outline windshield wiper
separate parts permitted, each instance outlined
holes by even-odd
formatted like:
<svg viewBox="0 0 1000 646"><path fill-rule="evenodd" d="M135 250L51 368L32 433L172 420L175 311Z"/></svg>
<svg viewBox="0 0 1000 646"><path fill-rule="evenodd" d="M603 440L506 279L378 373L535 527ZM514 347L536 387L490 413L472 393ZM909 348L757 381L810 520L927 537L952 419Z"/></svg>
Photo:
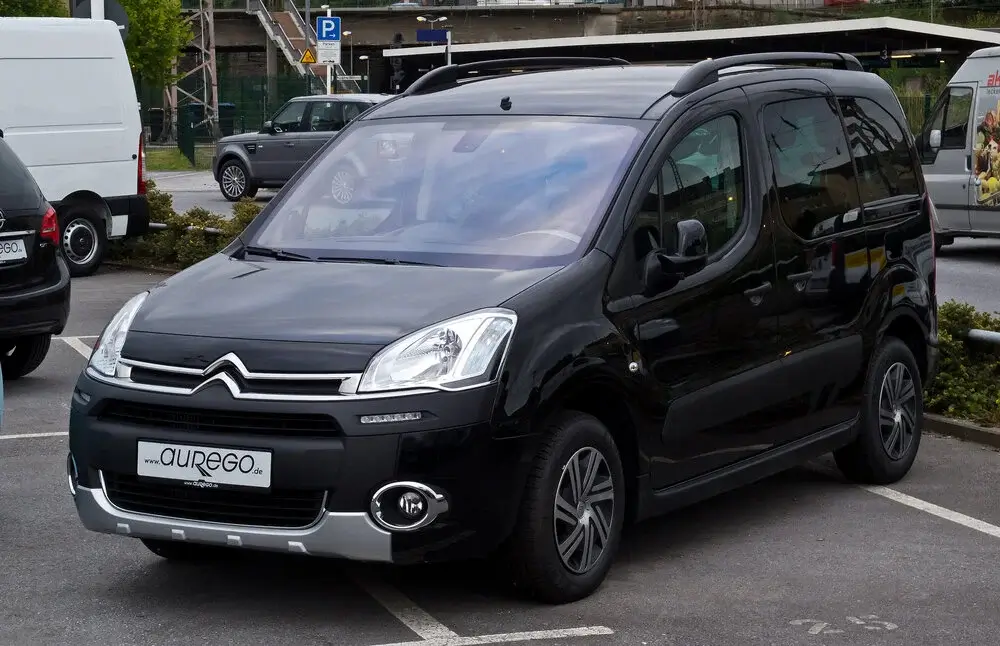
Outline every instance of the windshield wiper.
<svg viewBox="0 0 1000 646"><path fill-rule="evenodd" d="M251 253L257 255L264 256L280 260L309 261L315 260L309 256L292 252L288 252L281 249L274 249L266 247L247 245L243 244L243 249L245 253Z"/></svg>
<svg viewBox="0 0 1000 646"><path fill-rule="evenodd" d="M427 266L439 267L442 265L415 261L409 261L391 258L364 258L342 257L320 257L315 260L326 262L351 262L373 264L396 265Z"/></svg>

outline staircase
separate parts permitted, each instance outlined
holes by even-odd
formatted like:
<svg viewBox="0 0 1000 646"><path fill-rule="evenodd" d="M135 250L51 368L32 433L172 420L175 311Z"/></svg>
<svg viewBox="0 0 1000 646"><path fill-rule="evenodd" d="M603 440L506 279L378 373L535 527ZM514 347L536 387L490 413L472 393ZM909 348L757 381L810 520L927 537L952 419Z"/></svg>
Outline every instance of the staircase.
<svg viewBox="0 0 1000 646"><path fill-rule="evenodd" d="M309 42L315 46L315 29L311 26L307 29L305 22L292 0L283 0L282 11L272 11L267 8L262 0L248 0L248 12L256 15L270 38L280 49L288 62L302 75L310 77L310 83L313 93L326 94L327 68L324 64L307 65L299 62L307 46L306 34L309 34ZM337 83L336 92L360 92L360 86L357 82L342 80L346 73L341 66L336 65Z"/></svg>

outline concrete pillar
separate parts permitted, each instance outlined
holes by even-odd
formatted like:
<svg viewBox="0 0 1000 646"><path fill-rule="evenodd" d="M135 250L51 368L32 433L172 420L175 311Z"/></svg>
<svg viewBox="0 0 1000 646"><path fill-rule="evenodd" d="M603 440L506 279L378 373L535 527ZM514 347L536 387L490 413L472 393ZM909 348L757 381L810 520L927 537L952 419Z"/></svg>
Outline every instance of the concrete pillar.
<svg viewBox="0 0 1000 646"><path fill-rule="evenodd" d="M267 87L268 99L269 103L268 107L269 111L272 107L278 92L277 81L278 74L279 54L277 45L268 37L266 40L266 65Z"/></svg>

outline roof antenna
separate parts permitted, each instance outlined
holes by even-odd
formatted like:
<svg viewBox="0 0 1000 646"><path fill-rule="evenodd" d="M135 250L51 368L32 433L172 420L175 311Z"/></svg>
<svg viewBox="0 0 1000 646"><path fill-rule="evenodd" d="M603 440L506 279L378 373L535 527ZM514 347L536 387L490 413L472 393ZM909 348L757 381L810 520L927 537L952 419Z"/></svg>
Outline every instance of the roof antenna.
<svg viewBox="0 0 1000 646"><path fill-rule="evenodd" d="M500 105L501 109L505 111L509 111L512 107L512 103L509 96L506 96L501 99Z"/></svg>

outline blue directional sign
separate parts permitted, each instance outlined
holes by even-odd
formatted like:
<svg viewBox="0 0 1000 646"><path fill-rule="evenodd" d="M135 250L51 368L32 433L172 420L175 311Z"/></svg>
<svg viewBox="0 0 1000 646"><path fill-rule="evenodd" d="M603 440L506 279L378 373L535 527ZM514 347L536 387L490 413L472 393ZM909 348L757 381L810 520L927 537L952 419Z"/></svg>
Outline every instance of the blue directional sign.
<svg viewBox="0 0 1000 646"><path fill-rule="evenodd" d="M316 28L317 38L319 42L328 41L326 42L335 41L339 42L341 39L341 18L334 16L322 16L317 17Z"/></svg>

